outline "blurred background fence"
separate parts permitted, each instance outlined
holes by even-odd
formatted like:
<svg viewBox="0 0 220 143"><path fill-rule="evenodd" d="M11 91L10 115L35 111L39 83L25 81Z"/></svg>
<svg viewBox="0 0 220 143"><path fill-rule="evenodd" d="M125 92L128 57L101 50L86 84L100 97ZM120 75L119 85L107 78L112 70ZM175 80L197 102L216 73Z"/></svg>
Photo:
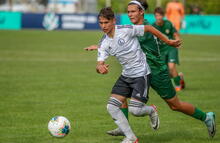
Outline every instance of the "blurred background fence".
<svg viewBox="0 0 220 143"><path fill-rule="evenodd" d="M0 29L17 29L15 30L26 28L43 29L52 30L57 29L72 30L95 29L99 29L97 17L97 14L100 8L107 6L112 6L114 10L117 14L118 24L130 24L129 18L127 16L126 11L127 3L131 0L0 0ZM216 35L220 35L220 27L219 29L220 21L220 0L180 0L185 6L186 15L182 25L181 34L201 34ZM151 23L155 21L153 14L152 14L155 7L159 6L165 8L167 3L171 0L148 0L149 5L150 7L147 12L146 17Z"/></svg>
<svg viewBox="0 0 220 143"><path fill-rule="evenodd" d="M125 13L126 11L126 4L131 0L0 0L0 11L14 11L27 12L40 13L47 12L51 11L59 13L95 13L101 8L107 5L112 5L112 6L117 13ZM220 14L220 1L218 0L179 0L184 3L186 12L188 14ZM156 6L160 6L164 8L169 0L148 0L150 7L148 11L151 14Z"/></svg>

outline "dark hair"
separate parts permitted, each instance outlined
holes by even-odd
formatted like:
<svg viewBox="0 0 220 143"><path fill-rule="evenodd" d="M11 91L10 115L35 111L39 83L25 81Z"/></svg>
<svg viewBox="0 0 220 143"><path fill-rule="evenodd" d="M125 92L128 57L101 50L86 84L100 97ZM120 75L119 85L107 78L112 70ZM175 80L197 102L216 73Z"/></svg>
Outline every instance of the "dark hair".
<svg viewBox="0 0 220 143"><path fill-rule="evenodd" d="M149 6L147 0L135 0L139 2L140 2L143 7L144 7L145 11L147 10Z"/></svg>
<svg viewBox="0 0 220 143"><path fill-rule="evenodd" d="M154 14L158 13L164 16L165 14L165 13L163 9L164 8L158 7L156 9L155 7Z"/></svg>
<svg viewBox="0 0 220 143"><path fill-rule="evenodd" d="M147 0L134 0L137 1L142 5L145 10L145 12L148 8L149 7L148 4ZM143 8L139 7L140 10L143 10L141 9ZM132 4L127 4L129 5L133 4L131 3Z"/></svg>
<svg viewBox="0 0 220 143"><path fill-rule="evenodd" d="M116 18L115 17L114 13L111 7L104 7L106 8L102 8L99 13L98 15L98 19L100 17L103 17L109 20Z"/></svg>

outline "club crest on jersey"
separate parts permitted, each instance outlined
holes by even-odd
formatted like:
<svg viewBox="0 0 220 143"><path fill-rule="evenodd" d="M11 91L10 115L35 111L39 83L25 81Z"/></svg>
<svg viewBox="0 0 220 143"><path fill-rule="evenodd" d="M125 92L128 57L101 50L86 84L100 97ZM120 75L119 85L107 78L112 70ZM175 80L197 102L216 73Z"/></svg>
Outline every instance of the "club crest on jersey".
<svg viewBox="0 0 220 143"><path fill-rule="evenodd" d="M118 45L123 46L125 44L125 40L121 38L118 40Z"/></svg>
<svg viewBox="0 0 220 143"><path fill-rule="evenodd" d="M168 30L167 28L165 32L167 33L165 34L167 34L171 33L170 32L169 28Z"/></svg>

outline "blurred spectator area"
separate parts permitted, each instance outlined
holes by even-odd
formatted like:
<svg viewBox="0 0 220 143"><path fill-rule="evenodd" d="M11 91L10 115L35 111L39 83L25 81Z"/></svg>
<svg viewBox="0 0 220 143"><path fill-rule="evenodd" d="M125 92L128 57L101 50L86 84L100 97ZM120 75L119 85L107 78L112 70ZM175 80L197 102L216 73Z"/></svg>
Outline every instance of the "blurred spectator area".
<svg viewBox="0 0 220 143"><path fill-rule="evenodd" d="M0 11L18 11L22 12L43 13L47 12L66 13L96 13L102 8L108 5L109 6L111 5L116 13L127 13L127 4L132 0L0 0ZM220 14L220 0L178 0L181 2L185 5L185 10L186 14ZM166 4L171 0L147 0L149 5L149 9L148 9L147 13L153 13L155 8L155 7L159 6L163 8L166 8Z"/></svg>
<svg viewBox="0 0 220 143"><path fill-rule="evenodd" d="M96 13L97 8L97 4L96 0L0 0L0 11L16 11L23 12L42 13L48 12L65 13Z"/></svg>

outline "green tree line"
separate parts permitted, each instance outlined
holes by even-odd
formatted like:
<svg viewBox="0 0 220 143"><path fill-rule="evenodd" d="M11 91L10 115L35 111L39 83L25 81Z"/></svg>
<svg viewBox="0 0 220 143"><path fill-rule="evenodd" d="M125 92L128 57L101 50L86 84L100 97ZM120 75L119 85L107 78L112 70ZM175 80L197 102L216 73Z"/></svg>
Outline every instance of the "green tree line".
<svg viewBox="0 0 220 143"><path fill-rule="evenodd" d="M185 8L186 14L220 14L220 0L185 0ZM115 12L118 13L126 13L127 11L127 4L132 0L111 0L111 5ZM153 13L154 9L155 9L157 4L157 0L147 0L148 4L149 4L149 8L147 12L149 13ZM98 0L98 10L102 9L101 8L106 6L106 0ZM161 6L162 8L166 8L166 4L171 0L160 0L161 2ZM181 0L179 1L184 2L184 0Z"/></svg>

